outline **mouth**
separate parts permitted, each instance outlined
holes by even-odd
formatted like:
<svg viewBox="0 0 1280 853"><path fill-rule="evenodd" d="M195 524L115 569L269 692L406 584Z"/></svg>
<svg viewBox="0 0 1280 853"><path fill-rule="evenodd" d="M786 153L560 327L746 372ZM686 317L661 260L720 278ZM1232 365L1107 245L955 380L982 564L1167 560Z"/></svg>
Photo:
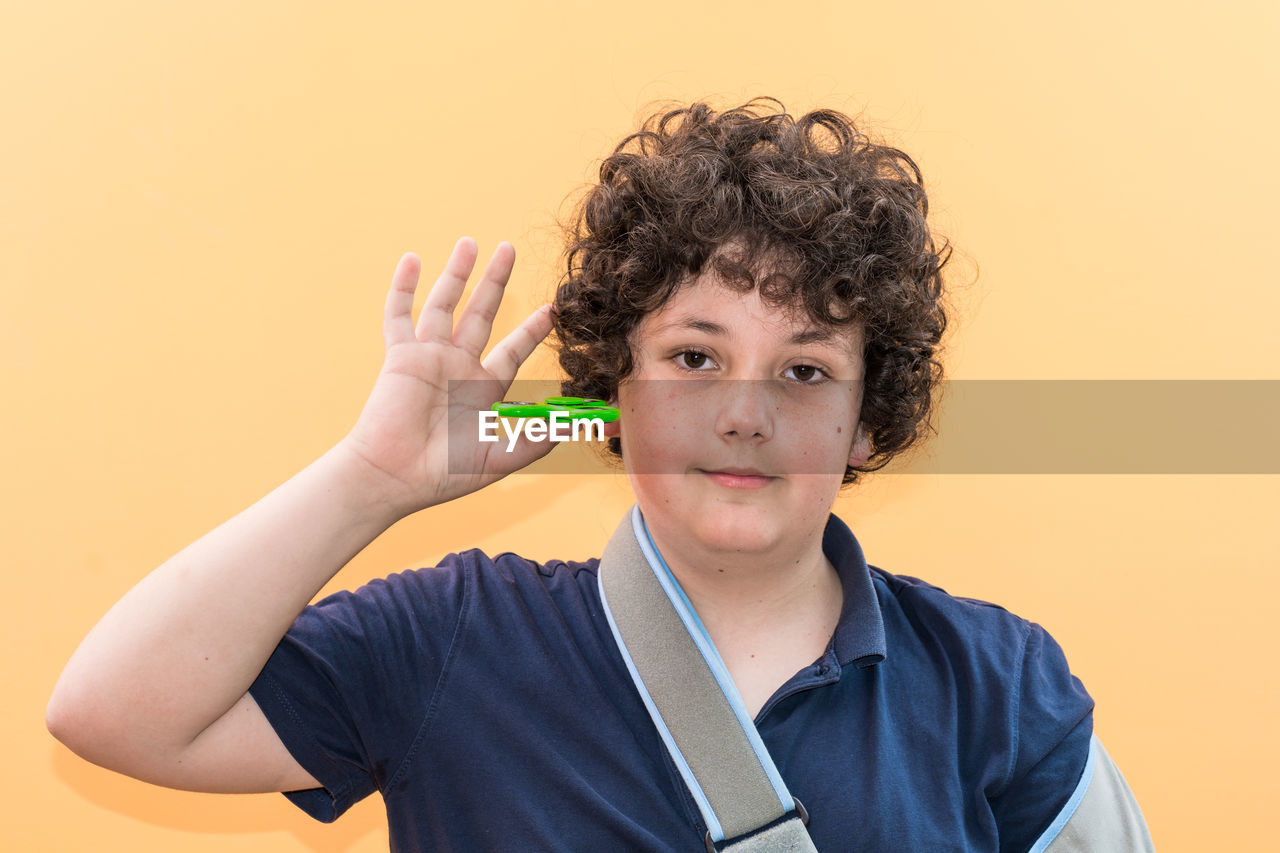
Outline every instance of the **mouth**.
<svg viewBox="0 0 1280 853"><path fill-rule="evenodd" d="M779 478L763 474L755 469L743 468L728 468L724 469L714 470L697 469L717 484L728 488L741 489L755 489L762 488Z"/></svg>

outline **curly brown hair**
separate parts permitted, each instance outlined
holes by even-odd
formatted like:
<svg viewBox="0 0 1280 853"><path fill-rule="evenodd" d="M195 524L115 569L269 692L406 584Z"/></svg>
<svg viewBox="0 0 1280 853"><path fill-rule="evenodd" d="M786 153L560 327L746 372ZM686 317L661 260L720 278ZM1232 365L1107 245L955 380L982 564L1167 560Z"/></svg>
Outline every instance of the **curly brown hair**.
<svg viewBox="0 0 1280 853"><path fill-rule="evenodd" d="M874 452L863 466L846 468L842 486L856 481L858 473L878 470L913 444L927 427L943 369L936 356L946 325L941 271L952 253L948 241L939 250L927 222L928 203L919 166L900 149L874 143L841 112L821 108L794 119L779 100L761 97L719 113L703 102L655 113L613 149L565 228L567 270L556 290L552 314L564 394L610 400L634 367L628 338L641 320L709 266L725 285L745 294L755 287L768 305L805 316L818 327L862 326L865 370L861 414ZM620 439L608 439L608 452L621 459Z"/></svg>

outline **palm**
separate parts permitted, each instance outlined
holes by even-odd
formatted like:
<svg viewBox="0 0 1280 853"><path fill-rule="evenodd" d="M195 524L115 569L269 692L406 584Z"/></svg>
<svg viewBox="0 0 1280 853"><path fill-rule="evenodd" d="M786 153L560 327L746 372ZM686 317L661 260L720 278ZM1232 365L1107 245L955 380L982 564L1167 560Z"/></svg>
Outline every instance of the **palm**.
<svg viewBox="0 0 1280 853"><path fill-rule="evenodd" d="M463 237L428 296L415 331L410 313L418 272L417 257L407 253L399 263L388 298L384 321L385 359L375 386L355 427L346 440L351 449L385 476L390 492L411 512L475 491L548 453L551 445L522 442L509 454L504 445L477 441L478 412L503 396L518 368L550 330L550 317L544 309L534 313L481 360L514 258L514 249L503 243L496 250L455 328L452 317L475 261L475 243Z"/></svg>

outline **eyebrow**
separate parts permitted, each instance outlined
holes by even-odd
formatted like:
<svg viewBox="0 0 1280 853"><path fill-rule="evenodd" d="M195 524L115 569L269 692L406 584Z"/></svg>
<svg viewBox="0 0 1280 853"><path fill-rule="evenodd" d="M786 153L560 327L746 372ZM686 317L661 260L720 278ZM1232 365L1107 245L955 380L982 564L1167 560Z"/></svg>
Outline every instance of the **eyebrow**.
<svg viewBox="0 0 1280 853"><path fill-rule="evenodd" d="M673 329L686 329L704 332L711 335L724 337L729 335L729 329L712 321L686 316L663 325L653 330L653 335ZM809 327L793 334L787 343L798 345L814 343L822 343L846 350L848 346L842 346L834 330L817 327Z"/></svg>

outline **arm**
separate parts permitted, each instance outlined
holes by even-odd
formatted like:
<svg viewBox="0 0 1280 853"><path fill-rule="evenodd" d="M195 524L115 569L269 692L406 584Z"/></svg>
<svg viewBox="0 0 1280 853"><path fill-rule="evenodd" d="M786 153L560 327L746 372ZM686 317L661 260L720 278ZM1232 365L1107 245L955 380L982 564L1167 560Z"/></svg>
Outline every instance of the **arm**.
<svg viewBox="0 0 1280 853"><path fill-rule="evenodd" d="M1093 730L1093 700L1071 672L1061 647L1040 625L1030 624L1030 632L1023 650L1022 673L1016 682L1017 734L1012 776L1006 789L992 804L1000 830L1001 851L1043 853L1082 853L1096 849L1121 853L1150 853L1151 841L1138 806L1121 774L1106 753Z"/></svg>
<svg viewBox="0 0 1280 853"><path fill-rule="evenodd" d="M1094 734L1091 741L1089 759L1085 772L1068 804L1031 849L1037 853L1085 853L1096 850L1113 850L1119 853L1153 853L1153 844L1139 805L1119 770Z"/></svg>
<svg viewBox="0 0 1280 853"><path fill-rule="evenodd" d="M455 329L452 317L475 261L475 244L464 237L429 295L415 331L410 315L419 268L416 256L406 253L397 267L384 312L385 359L375 387L355 427L342 441L273 492L166 561L126 594L90 632L62 672L46 712L48 728L59 740L90 761L146 781L193 790L250 792L314 787L317 783L287 752L246 691L298 614L341 567L399 518L476 490L548 453L552 444L523 442L512 451L475 441L475 411L502 397L521 364L550 330L549 312L539 309L480 362L515 256L509 245L500 245ZM448 394L449 379L473 380L460 392ZM448 428L469 421L471 431Z"/></svg>

